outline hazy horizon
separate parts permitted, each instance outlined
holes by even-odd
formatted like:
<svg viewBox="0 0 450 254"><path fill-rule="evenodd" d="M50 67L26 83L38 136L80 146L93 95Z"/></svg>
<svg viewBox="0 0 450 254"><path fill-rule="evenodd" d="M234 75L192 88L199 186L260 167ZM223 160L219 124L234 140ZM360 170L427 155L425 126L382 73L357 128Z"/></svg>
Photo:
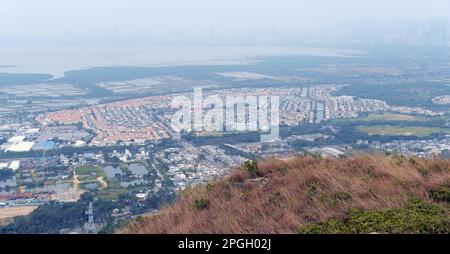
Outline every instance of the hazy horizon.
<svg viewBox="0 0 450 254"><path fill-rule="evenodd" d="M450 2L443 0L430 0L368 1L346 0L341 1L323 0L316 1L270 0L248 0L244 1L232 0L223 1L190 0L147 1L135 0L128 1L118 0L99 1L77 0L58 1L54 0L3 0L0 12L0 46L59 45L175 45L180 46L191 45L295 45L312 42L334 43L367 40L373 42L391 42L402 43L407 42L422 43L427 38L435 35L437 30L444 34L446 44L448 37L447 20L450 16Z"/></svg>

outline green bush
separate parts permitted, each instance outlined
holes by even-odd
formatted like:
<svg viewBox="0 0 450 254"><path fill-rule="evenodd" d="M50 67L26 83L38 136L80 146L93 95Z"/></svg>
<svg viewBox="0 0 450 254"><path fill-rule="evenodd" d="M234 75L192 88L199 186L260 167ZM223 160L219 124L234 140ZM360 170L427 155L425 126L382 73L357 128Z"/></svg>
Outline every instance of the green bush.
<svg viewBox="0 0 450 254"><path fill-rule="evenodd" d="M369 179L374 178L376 176L375 171L376 171L374 167L373 166L369 166L367 169L366 174L366 178Z"/></svg>
<svg viewBox="0 0 450 254"><path fill-rule="evenodd" d="M251 160L249 160L244 163L244 169L249 173L252 178L260 176L260 172L258 170L258 166L257 161Z"/></svg>
<svg viewBox="0 0 450 254"><path fill-rule="evenodd" d="M421 234L428 233L450 233L450 218L442 206L429 203L416 199L412 199L403 208L393 208L384 210L368 211L357 209L350 209L345 218L332 218L325 221L299 228L298 232L304 234L322 234L345 233L369 233L373 232L382 233L417 233Z"/></svg>
<svg viewBox="0 0 450 254"><path fill-rule="evenodd" d="M210 205L210 201L208 199L204 199L203 198L195 200L195 204L197 209L200 210L208 209Z"/></svg>
<svg viewBox="0 0 450 254"><path fill-rule="evenodd" d="M319 182L316 180L312 181L308 186L308 196L312 197L313 196L317 193L317 189L319 185Z"/></svg>
<svg viewBox="0 0 450 254"><path fill-rule="evenodd" d="M425 177L429 175L431 172L431 170L426 168L419 168L418 170L421 175Z"/></svg>
<svg viewBox="0 0 450 254"><path fill-rule="evenodd" d="M323 157L322 156L321 154L316 152L317 153L313 153L311 154L312 158L317 159L315 160L319 160Z"/></svg>
<svg viewBox="0 0 450 254"><path fill-rule="evenodd" d="M433 199L434 200L438 202L450 202L450 189L447 187L441 187L443 188L432 189L429 191L430 195Z"/></svg>
<svg viewBox="0 0 450 254"><path fill-rule="evenodd" d="M352 199L351 195L345 192L336 192L333 194L333 198L338 201L350 201Z"/></svg>

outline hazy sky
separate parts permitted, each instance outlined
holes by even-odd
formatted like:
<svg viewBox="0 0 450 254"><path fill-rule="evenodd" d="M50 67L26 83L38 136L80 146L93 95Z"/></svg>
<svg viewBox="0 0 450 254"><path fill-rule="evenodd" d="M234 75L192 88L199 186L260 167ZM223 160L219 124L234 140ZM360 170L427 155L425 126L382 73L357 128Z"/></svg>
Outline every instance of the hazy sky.
<svg viewBox="0 0 450 254"><path fill-rule="evenodd" d="M160 42L199 40L207 40L216 37L228 39L247 39L251 31L273 31L307 33L314 31L330 32L334 29L343 29L354 21L359 24L379 22L377 20L410 19L430 19L450 16L450 1L446 0L251 0L0 0L0 43L31 43L35 42L48 43L75 41L106 41L117 37L127 41L145 38L151 41Z"/></svg>

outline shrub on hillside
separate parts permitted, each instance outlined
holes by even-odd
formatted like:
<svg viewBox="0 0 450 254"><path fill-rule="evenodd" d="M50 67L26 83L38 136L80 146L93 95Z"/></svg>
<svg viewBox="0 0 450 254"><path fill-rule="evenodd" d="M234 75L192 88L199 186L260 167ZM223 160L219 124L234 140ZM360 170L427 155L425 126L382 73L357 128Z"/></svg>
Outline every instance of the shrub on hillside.
<svg viewBox="0 0 450 254"><path fill-rule="evenodd" d="M244 163L244 169L249 173L251 178L258 177L261 175L258 169L258 165L257 161L251 160L249 160Z"/></svg>
<svg viewBox="0 0 450 254"><path fill-rule="evenodd" d="M208 209L210 205L210 201L208 199L204 199L203 198L195 200L195 204L197 209L200 210Z"/></svg>
<svg viewBox="0 0 450 254"><path fill-rule="evenodd" d="M434 200L438 202L450 202L450 189L447 187L440 187L442 188L438 188L432 189L429 191L430 195L433 199Z"/></svg>
<svg viewBox="0 0 450 254"><path fill-rule="evenodd" d="M433 204L417 199L412 199L403 208L392 208L384 210L366 211L358 209L351 209L347 212L347 216L343 219L337 218L332 218L325 221L300 228L298 232L303 234L344 233L370 233L374 232L381 233L450 233L450 218L441 206Z"/></svg>

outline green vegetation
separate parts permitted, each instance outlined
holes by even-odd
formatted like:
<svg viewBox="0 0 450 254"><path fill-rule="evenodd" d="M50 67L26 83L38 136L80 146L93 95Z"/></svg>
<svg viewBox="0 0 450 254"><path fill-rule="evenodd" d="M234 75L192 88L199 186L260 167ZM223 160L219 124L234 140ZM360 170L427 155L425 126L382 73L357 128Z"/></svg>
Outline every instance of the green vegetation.
<svg viewBox="0 0 450 254"><path fill-rule="evenodd" d="M115 219L111 216L111 211L116 208L122 208L122 204L106 201L96 200L94 195L88 192L81 195L80 199L76 202L66 203L54 201L40 206L29 215L25 216L21 216L14 218L12 223L4 227L0 227L0 233L31 234L57 234L61 232L61 230L74 230L83 226L86 222L87 218L85 213L90 202L94 202L95 223L103 222L110 226L104 230L112 230L111 227Z"/></svg>
<svg viewBox="0 0 450 254"><path fill-rule="evenodd" d="M258 171L258 166L257 161L251 160L247 160L249 161L245 161L244 165L244 169L250 174L250 177L255 178L253 177L257 177L261 174Z"/></svg>
<svg viewBox="0 0 450 254"><path fill-rule="evenodd" d="M197 209L200 210L208 209L210 205L210 201L207 199L202 198L200 199L195 200L195 204Z"/></svg>
<svg viewBox="0 0 450 254"><path fill-rule="evenodd" d="M358 84L347 86L336 92L336 95L350 95L358 97L363 97L383 100L392 105L408 106L413 107L440 108L444 107L433 104L432 99L437 96L450 93L450 87L446 86L445 83L435 81L425 82L421 81L419 82L408 82L406 83L402 82L394 83L389 82L384 84Z"/></svg>
<svg viewBox="0 0 450 254"><path fill-rule="evenodd" d="M126 174L130 171L128 168L128 164L124 163L120 163L119 166L123 173Z"/></svg>
<svg viewBox="0 0 450 254"><path fill-rule="evenodd" d="M34 233L52 233L56 234L61 232L59 231L64 228L72 228L82 226L86 220L85 217L85 212L88 205L93 198L87 194L83 194L80 200L75 203L67 203L53 202L40 206L28 216L20 216L15 218L13 223L3 228L0 228L0 233L17 233L21 234Z"/></svg>
<svg viewBox="0 0 450 254"><path fill-rule="evenodd" d="M99 200L108 201L115 200L119 198L119 196L124 194L128 192L128 190L120 185L117 181L118 180L107 180L108 184L108 186L106 189L98 190L96 193Z"/></svg>
<svg viewBox="0 0 450 254"><path fill-rule="evenodd" d="M431 172L431 170L430 169L421 167L422 168L418 168L418 172L423 176L425 177L429 175Z"/></svg>
<svg viewBox="0 0 450 254"><path fill-rule="evenodd" d="M376 126L363 126L357 127L357 130L367 133L370 135L375 135L398 136L410 136L425 137L434 134L442 133L445 134L450 134L450 129L445 128L431 127L408 126L408 127L397 126L389 125L378 125Z"/></svg>
<svg viewBox="0 0 450 254"><path fill-rule="evenodd" d="M345 192L337 192L332 195L332 196L334 200L339 201L350 201L352 199L351 195Z"/></svg>
<svg viewBox="0 0 450 254"><path fill-rule="evenodd" d="M107 189L99 190L97 193L99 200L108 201L112 200L116 200L120 195L127 193L127 191L125 188L117 189L109 189L109 188Z"/></svg>
<svg viewBox="0 0 450 254"><path fill-rule="evenodd" d="M411 115L394 113L372 113L367 116L360 119L360 120L365 121L387 120L390 121L422 121L426 120L425 118Z"/></svg>
<svg viewBox="0 0 450 254"><path fill-rule="evenodd" d="M353 233L370 233L374 232L381 233L450 233L450 218L442 206L430 203L417 199L412 199L403 208L392 208L384 210L366 211L355 209L350 209L345 218L332 218L325 221L304 227L299 228L298 232L302 234Z"/></svg>
<svg viewBox="0 0 450 254"><path fill-rule="evenodd" d="M447 187L440 187L442 188L438 188L432 189L429 191L430 195L433 199L434 200L438 202L446 202L450 203L450 189Z"/></svg>
<svg viewBox="0 0 450 254"><path fill-rule="evenodd" d="M333 193L329 195L327 194L321 193L320 197L320 201L325 204L333 208L337 208L341 206L344 202L348 202L352 200L352 198L350 194L346 192L340 191ZM308 193L309 196L314 196L316 192L316 186L312 185L313 186L309 186Z"/></svg>
<svg viewBox="0 0 450 254"><path fill-rule="evenodd" d="M351 118L335 119L331 121L335 123L348 122L359 122L363 123L378 122L380 121L385 122L421 122L428 121L427 117L404 114L389 112L384 112L380 113L375 113L363 114L362 116L355 118Z"/></svg>
<svg viewBox="0 0 450 254"><path fill-rule="evenodd" d="M101 167L88 165L84 165L77 168L75 168L75 171L78 176L88 177L87 178L86 180L94 180L98 177L105 177L105 175L104 171Z"/></svg>
<svg viewBox="0 0 450 254"><path fill-rule="evenodd" d="M319 186L319 182L316 180L315 180L311 182L308 187L308 196L312 197L316 195L318 186Z"/></svg>

